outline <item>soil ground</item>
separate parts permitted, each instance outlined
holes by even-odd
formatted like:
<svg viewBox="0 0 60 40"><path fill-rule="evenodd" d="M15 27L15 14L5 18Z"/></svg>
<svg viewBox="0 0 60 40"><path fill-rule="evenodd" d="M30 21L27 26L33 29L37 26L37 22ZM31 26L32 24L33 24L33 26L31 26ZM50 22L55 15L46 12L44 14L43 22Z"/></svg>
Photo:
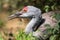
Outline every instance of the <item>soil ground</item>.
<svg viewBox="0 0 60 40"><path fill-rule="evenodd" d="M8 20L8 15L9 17L8 13L4 12L3 12L1 13L0 14L0 18L3 22L4 20L5 25L3 29L0 29L3 31L1 31L4 39L5 37L5 40L7 40L8 39L8 36L5 36L4 33L10 34L8 33L12 32L13 34L17 34L18 32L18 30L24 30L28 22L28 19L20 19L16 18L11 20ZM25 20L25 21L24 22L24 20ZM6 39L6 38L7 38L7 39Z"/></svg>

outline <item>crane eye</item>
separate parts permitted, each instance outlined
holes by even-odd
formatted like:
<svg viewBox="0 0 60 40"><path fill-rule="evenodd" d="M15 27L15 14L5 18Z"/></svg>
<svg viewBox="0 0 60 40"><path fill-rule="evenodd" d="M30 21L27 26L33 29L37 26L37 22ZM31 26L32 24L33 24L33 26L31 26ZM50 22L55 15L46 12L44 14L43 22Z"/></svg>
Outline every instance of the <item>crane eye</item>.
<svg viewBox="0 0 60 40"><path fill-rule="evenodd" d="M26 7L24 7L23 10L25 12L27 12L28 8Z"/></svg>

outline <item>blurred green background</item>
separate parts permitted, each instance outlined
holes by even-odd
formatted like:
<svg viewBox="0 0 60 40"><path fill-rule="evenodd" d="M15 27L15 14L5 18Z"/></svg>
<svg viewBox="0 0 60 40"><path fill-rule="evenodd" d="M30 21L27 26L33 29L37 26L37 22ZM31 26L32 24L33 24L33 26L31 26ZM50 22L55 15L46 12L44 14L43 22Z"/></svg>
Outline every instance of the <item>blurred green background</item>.
<svg viewBox="0 0 60 40"><path fill-rule="evenodd" d="M60 0L0 0L0 11L5 9L6 10L10 11L10 12L14 10L18 10L22 9L22 8L25 4L30 5L34 5L34 6L39 8L43 11L41 12L46 12L51 11L60 10Z"/></svg>

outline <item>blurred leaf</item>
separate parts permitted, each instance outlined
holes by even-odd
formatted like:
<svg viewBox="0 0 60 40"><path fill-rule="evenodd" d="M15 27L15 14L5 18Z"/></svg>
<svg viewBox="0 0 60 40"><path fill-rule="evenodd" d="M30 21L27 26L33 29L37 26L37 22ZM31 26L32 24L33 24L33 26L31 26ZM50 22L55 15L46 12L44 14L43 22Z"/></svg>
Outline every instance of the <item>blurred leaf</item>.
<svg viewBox="0 0 60 40"><path fill-rule="evenodd" d="M52 35L50 38L50 40L56 40L57 36L58 35Z"/></svg>
<svg viewBox="0 0 60 40"><path fill-rule="evenodd" d="M60 13L56 13L53 15L53 19L54 17L58 22L60 19Z"/></svg>
<svg viewBox="0 0 60 40"><path fill-rule="evenodd" d="M45 12L48 12L49 10L49 6L47 5L46 4L44 8Z"/></svg>
<svg viewBox="0 0 60 40"><path fill-rule="evenodd" d="M48 24L43 25L46 27L50 27L50 25Z"/></svg>
<svg viewBox="0 0 60 40"><path fill-rule="evenodd" d="M19 31L19 33L20 34L16 35L15 34L16 40L35 40L35 39L32 35L32 33L31 33L28 35L26 35L23 31Z"/></svg>

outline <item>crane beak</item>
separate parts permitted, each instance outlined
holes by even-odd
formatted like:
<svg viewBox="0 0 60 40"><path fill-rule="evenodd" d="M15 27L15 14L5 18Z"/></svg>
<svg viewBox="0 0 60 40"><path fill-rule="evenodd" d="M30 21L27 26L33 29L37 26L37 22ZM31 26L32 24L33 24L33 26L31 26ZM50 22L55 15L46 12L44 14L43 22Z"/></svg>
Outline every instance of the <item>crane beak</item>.
<svg viewBox="0 0 60 40"><path fill-rule="evenodd" d="M13 19L17 17L15 16L17 15L13 14L9 16L8 19L8 20L12 20Z"/></svg>

